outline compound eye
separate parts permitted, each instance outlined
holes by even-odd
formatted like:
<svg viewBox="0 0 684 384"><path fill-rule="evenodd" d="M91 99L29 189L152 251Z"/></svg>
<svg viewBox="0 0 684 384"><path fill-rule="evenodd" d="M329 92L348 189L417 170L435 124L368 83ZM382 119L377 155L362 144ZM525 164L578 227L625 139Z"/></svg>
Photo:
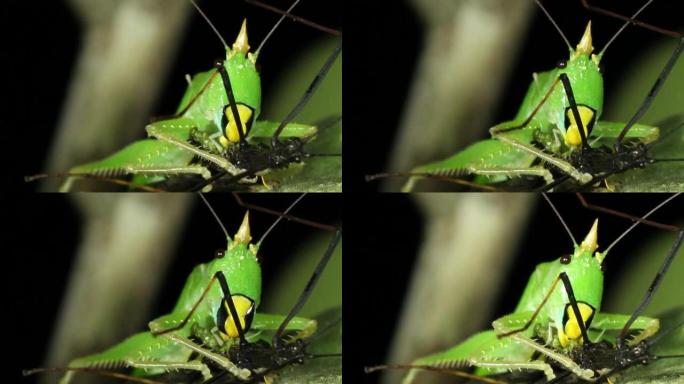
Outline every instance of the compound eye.
<svg viewBox="0 0 684 384"><path fill-rule="evenodd" d="M225 250L219 249L217 249L214 254L214 257L218 259L218 258L222 258L225 254Z"/></svg>
<svg viewBox="0 0 684 384"><path fill-rule="evenodd" d="M564 60L560 60L559 62L558 60L556 67L560 69L563 69L567 67L567 62Z"/></svg>
<svg viewBox="0 0 684 384"><path fill-rule="evenodd" d="M571 261L571 255L562 255L560 259L561 264L566 264L566 265L570 263Z"/></svg>

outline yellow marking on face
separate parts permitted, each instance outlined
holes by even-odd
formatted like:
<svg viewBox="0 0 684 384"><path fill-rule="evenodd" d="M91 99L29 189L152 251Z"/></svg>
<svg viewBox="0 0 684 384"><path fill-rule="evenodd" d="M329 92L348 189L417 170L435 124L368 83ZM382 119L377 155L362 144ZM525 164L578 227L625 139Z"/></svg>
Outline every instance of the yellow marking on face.
<svg viewBox="0 0 684 384"><path fill-rule="evenodd" d="M246 317L250 311L253 305L252 301L245 297L240 295L234 295L232 298L238 317L243 332L247 332L246 325ZM223 300L223 304L228 314L224 326L226 332L223 336L227 338L235 338L240 337L235 323L230 312L227 301Z"/></svg>
<svg viewBox="0 0 684 384"><path fill-rule="evenodd" d="M579 146L582 142L578 126L571 108L568 108L566 112L569 122L570 123L565 136L565 144L571 146ZM589 107L578 105L577 107L584 130L585 135L588 139L588 127L594 116L594 111Z"/></svg>
<svg viewBox="0 0 684 384"><path fill-rule="evenodd" d="M568 321L564 325L564 329L559 334L559 339L561 346L565 347L569 344L570 340L577 340L581 343L583 342L582 338L581 329L572 306L568 305L566 308ZM586 327L589 328L589 320L593 314L594 310L592 307L585 303L578 302L577 304L583 321Z"/></svg>
<svg viewBox="0 0 684 384"><path fill-rule="evenodd" d="M224 112L228 122L225 128L225 137L221 136L219 140L222 146L227 147L231 143L235 143L240 141L240 137L236 120L233 113L232 109L229 104L225 109ZM251 122L253 110L244 104L237 104L238 115L242 126L243 137L247 135L248 126Z"/></svg>

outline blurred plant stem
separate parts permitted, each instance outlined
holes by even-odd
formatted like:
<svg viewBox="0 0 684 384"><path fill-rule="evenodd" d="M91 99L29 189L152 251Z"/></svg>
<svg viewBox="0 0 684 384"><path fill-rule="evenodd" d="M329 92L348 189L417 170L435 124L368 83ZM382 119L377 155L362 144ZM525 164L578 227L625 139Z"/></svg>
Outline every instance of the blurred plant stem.
<svg viewBox="0 0 684 384"><path fill-rule="evenodd" d="M99 351L144 328L146 321L150 319L150 309L158 293L158 289L173 254L193 199L193 195L101 194L76 194L72 195L82 217L82 234L61 310L53 335L45 367L65 367L71 358ZM54 383L59 375L42 375L42 383ZM102 380L91 375L82 375L83 379Z"/></svg>
<svg viewBox="0 0 684 384"><path fill-rule="evenodd" d="M412 53L420 56L389 163L390 171L408 171L417 165L445 157L464 145L482 137L492 119L491 112L500 95L519 48L519 41L524 33L533 9L533 2L525 0L414 0L413 4L425 25L424 51ZM402 180L386 179L383 189L388 190L397 190ZM434 189L440 186L429 184Z"/></svg>
<svg viewBox="0 0 684 384"><path fill-rule="evenodd" d="M424 193L414 195L425 216L423 240L395 335L388 362L407 363L418 357L455 345L469 335L483 328L491 317L491 312L500 290L504 285L503 280L521 239L521 234L527 227L527 219L536 194L456 194ZM389 370L383 377L383 383L397 383L405 372ZM437 375L421 376L421 383L434 383L446 377Z"/></svg>
<svg viewBox="0 0 684 384"><path fill-rule="evenodd" d="M103 157L135 139L145 137L144 126L149 120L152 106L161 90L181 35L191 10L190 3L186 0L71 0L70 3L82 24L82 48L76 63L53 143L45 167L46 172L51 174L64 172L75 165ZM55 191L61 179L46 179L41 186L43 191Z"/></svg>

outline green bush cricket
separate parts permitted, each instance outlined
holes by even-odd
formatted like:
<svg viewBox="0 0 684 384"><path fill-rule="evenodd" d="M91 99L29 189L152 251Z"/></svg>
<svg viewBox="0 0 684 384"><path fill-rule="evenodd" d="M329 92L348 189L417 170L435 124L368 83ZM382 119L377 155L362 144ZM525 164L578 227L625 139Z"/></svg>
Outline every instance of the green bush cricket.
<svg viewBox="0 0 684 384"><path fill-rule="evenodd" d="M629 124L613 123L599 120L603 107L603 81L598 64L610 42L597 54L593 53L589 25L575 50L564 37L570 52L570 59L559 62L558 68L548 72L535 74L526 96L514 120L499 124L491 128L492 139L477 142L447 159L415 168L411 172L387 173L367 176L367 180L389 176L411 177L403 189L409 192L420 177L436 179L464 185L471 188L489 190L487 184L498 183L521 176L542 179L549 189L569 179L581 187L591 185L613 174L652 163L653 159L647 157L647 146L659 137L658 128L644 125L632 125L648 106L657 92L657 87L649 94L638 112ZM684 43L681 42L656 82L656 86L663 83L678 58ZM628 151L622 141L628 136L627 142L637 142L643 146L641 152ZM615 143L615 149L612 153L594 148ZM473 182L457 179L469 175L474 177ZM635 18L642 10L644 6L631 17ZM551 182L557 178L563 180Z"/></svg>
<svg viewBox="0 0 684 384"><path fill-rule="evenodd" d="M260 242L245 243L250 236L248 220L246 216L235 237L228 237L229 246L221 252L224 256L209 263L198 265L189 277L173 313L162 317L150 323L151 327L160 327L159 331L168 335L168 339L162 335L153 340L151 332L140 333L98 355L76 360L69 365L93 363L83 371L94 371L111 376L117 374L107 369L128 364L123 361L103 361L112 357L126 355L130 359L142 358L149 366L145 376L152 374L157 363L172 360L190 350L184 348L196 348L195 352L202 353L204 363L216 358L223 362L228 359L217 349L208 348L210 336L227 350L234 341L220 342L215 329L213 334L202 325L203 321L214 322L215 315L224 320L225 328L219 323L218 327L234 336L245 333L250 341L272 337L265 331L282 327L273 337L277 342L289 346L291 340L299 340L315 330L315 321L293 316L302 306L340 239L339 230L329 243L328 250L325 254L296 306L291 309L289 317L293 322L281 321L286 317L253 312L261 297L261 269L255 257ZM257 372L250 374L250 368L231 367L230 375L238 380L256 379ZM223 310L219 306L221 291L216 283L210 288L204 285L215 279L221 284L224 292L230 290L235 300L223 301ZM211 374L203 362L197 359L187 364L188 369L200 369L207 379ZM195 310L191 317L185 318L187 326L177 330L169 329L170 325L183 321L184 317L177 312L192 312L193 303ZM225 278L216 273L213 278L207 275L212 268L224 268ZM201 340L205 347L200 347L184 336L193 333L196 341ZM335 230L335 227L304 221L327 230ZM289 215L277 213L281 216L276 222L284 217L290 220L302 220ZM205 294L205 300L190 303L186 301L197 299ZM286 329L287 342L279 340ZM246 205L254 210L265 210L258 206ZM74 372L70 371L63 381L67 382ZM212 313L199 314L212 306ZM230 318L240 318L241 322L231 322ZM243 330L240 325L249 328L251 320L251 331ZM243 340L240 344L247 346L247 342ZM144 349L146 342L151 349ZM136 349L143 354L133 353ZM184 363L177 368L186 367ZM277 212L266 209L269 213ZM187 305L183 310L180 305Z"/></svg>
<svg viewBox="0 0 684 384"><path fill-rule="evenodd" d="M683 336L684 316L684 307L679 307L668 312L666 320L671 323L658 333L642 339L637 333L637 341L633 340L634 334L630 331L636 318L644 312L655 295L678 252L684 238L684 228L668 225L658 225L662 228L677 233L676 239L644 295L632 314L619 333L614 339L601 339L600 335L594 339L599 341L583 343L580 347L571 350L570 357L584 368L588 368L595 372L596 380L607 379L610 383L610 378L617 373L638 364L647 365L654 361L675 358L679 359L684 358L684 354L680 344L672 351L657 355L652 351L652 347L665 337L674 337L674 342L669 344L677 345L677 333ZM568 376L574 376L569 372L565 372L550 382L555 383L566 382ZM630 217L634 222L640 219L636 217ZM630 218L628 214L623 217Z"/></svg>
<svg viewBox="0 0 684 384"><path fill-rule="evenodd" d="M417 360L406 368L417 367L449 373L464 377L472 377L452 370L469 366L477 366L476 375L491 374L507 364L509 370L521 369L543 371L549 380L554 377L554 369L542 360L529 360L535 352L576 375L588 380L593 378L594 372L579 365L567 356L567 352L581 345L583 339L596 340L599 332L612 329L620 330L630 317L629 315L614 315L600 312L603 273L600 265L607 252L617 240L603 252L592 253L595 225L581 246L576 245L574 254L560 258L553 262L538 265L535 273L531 276L522 298L513 314L503 316L493 323L495 330L479 333L452 349ZM644 339L658 330L657 319L642 317L636 315L635 329L641 330L634 342ZM530 335L542 343L522 339L521 333ZM409 383L417 372L414 368L405 379ZM679 244L678 242L667 259L671 262ZM484 377L480 382L499 382ZM653 211L638 220L643 223ZM585 330L584 323L590 324L594 327ZM549 309L555 301L556 309ZM546 315L547 321L539 320Z"/></svg>
<svg viewBox="0 0 684 384"><path fill-rule="evenodd" d="M174 117L153 122L147 126L148 135L156 139L141 140L102 160L73 168L67 175L89 178L115 179L127 175L134 175L131 185L146 185L170 179L186 179L194 175L199 175L208 180L212 174L210 167L218 169L220 174L232 175L229 184L256 180L257 173L262 174L276 168L286 168L291 163L298 163L311 155L304 151L303 145L316 137L317 128L311 125L297 124L287 124L305 104L307 100L302 100L282 124L256 120L261 111L261 90L260 77L255 66L261 45L254 53L250 51L245 23L231 48L224 42L227 58L211 71L201 73L188 80L189 85ZM307 95L313 92L340 52L340 47L333 52L321 73L312 84ZM75 177L70 177L63 186L63 190L69 190ZM171 183L168 188L188 188L186 184L179 187ZM281 19L294 16L285 11ZM50 175L36 175L40 178ZM266 144L266 138L272 139Z"/></svg>

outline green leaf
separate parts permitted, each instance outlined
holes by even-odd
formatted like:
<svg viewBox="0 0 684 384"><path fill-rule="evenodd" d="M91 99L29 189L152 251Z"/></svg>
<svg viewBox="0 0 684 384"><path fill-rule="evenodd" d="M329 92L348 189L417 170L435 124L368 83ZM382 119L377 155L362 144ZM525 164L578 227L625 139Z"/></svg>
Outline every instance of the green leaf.
<svg viewBox="0 0 684 384"><path fill-rule="evenodd" d="M307 153L342 154L342 125L341 120L329 127L324 124L334 118L342 118L342 66L341 59L338 59L302 112L293 121L311 124L319 126L319 132L316 138L305 146ZM275 87L275 91L268 95L269 100L278 100L278 103L271 103L265 107L261 118L276 121L282 120L300 99L322 64L338 44L338 40L328 39L309 48L279 77L279 82ZM295 165L283 171L276 171L269 174L266 180L273 180L275 185L271 190L262 185L254 186L251 190L285 192L300 191L323 192L340 192L342 188L342 165L341 156L333 157L315 157L304 160L305 164L303 167Z"/></svg>
<svg viewBox="0 0 684 384"><path fill-rule="evenodd" d="M662 142L655 146L651 152L653 158L684 158L684 128L679 127L684 121L684 108L682 108L682 89L684 89L684 65L680 64L675 66L652 105L639 122L660 127ZM663 43L645 51L638 59L629 61L633 63L616 95L606 95L606 120L627 121L637 110L672 53L675 43L670 39L665 39ZM656 192L684 190L684 162L668 162L650 165L643 169L635 169L610 178L609 183L614 185L616 192Z"/></svg>
<svg viewBox="0 0 684 384"><path fill-rule="evenodd" d="M281 384L297 384L302 383L325 384L337 384L342 383L341 357L321 357L307 360L304 364L289 366L280 371L274 383ZM313 340L306 350L310 353L317 354L334 354L342 352L342 330L341 321L342 313L341 306L324 312L315 317L319 324L319 331L310 339Z"/></svg>
<svg viewBox="0 0 684 384"><path fill-rule="evenodd" d="M618 383L631 384L671 384L684 382L684 358L668 358L655 361L645 366L641 364L630 368L621 373L615 381ZM661 331L670 331L666 336L660 339L654 346L652 352L656 355L664 356L665 355L684 354L684 327L680 327L673 329L677 324L681 325L684 320L684 307L680 307L659 316L661 320Z"/></svg>

